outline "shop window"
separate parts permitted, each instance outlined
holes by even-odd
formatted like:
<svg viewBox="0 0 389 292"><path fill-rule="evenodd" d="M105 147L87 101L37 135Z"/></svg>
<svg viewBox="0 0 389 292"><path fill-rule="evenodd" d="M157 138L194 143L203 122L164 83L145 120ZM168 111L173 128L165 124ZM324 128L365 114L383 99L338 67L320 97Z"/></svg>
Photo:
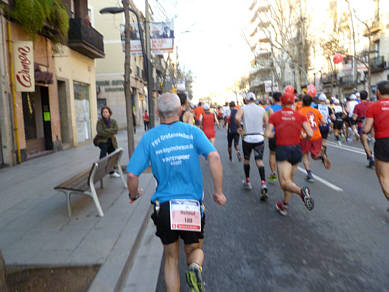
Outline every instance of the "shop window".
<svg viewBox="0 0 389 292"><path fill-rule="evenodd" d="M78 143L81 143L91 139L91 128L90 111L89 88L89 84L83 84L78 82L74 82L74 90L75 112L76 119L77 135Z"/></svg>

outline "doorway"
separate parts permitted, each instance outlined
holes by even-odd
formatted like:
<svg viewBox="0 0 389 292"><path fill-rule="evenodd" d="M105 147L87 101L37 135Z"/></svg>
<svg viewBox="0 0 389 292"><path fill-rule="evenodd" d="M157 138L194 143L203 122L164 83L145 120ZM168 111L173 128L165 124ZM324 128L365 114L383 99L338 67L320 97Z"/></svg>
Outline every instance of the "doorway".
<svg viewBox="0 0 389 292"><path fill-rule="evenodd" d="M1 134L1 126L0 129L0 168L2 167L4 163L3 158L2 147L3 149Z"/></svg>
<svg viewBox="0 0 389 292"><path fill-rule="evenodd" d="M61 130L61 139L62 145L64 149L70 148L73 144L73 138L71 118L70 110L69 97L68 83L66 81L62 81L58 80L57 83L59 103L60 120Z"/></svg>
<svg viewBox="0 0 389 292"><path fill-rule="evenodd" d="M26 145L27 159L51 150L53 149L51 126L51 121L49 101L48 87L36 86L36 91L31 93L27 92L23 92L22 95L23 113Z"/></svg>

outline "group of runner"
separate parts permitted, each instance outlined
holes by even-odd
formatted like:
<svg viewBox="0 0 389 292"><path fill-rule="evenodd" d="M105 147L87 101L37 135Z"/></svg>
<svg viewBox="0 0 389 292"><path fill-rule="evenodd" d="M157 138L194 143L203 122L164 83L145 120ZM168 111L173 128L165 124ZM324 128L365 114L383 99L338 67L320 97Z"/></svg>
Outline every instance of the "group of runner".
<svg viewBox="0 0 389 292"><path fill-rule="evenodd" d="M167 292L180 291L180 281L178 265L179 251L179 238L183 239L188 268L186 272L186 281L192 291L205 291L202 279L202 266L204 259L203 246L205 217L204 198L199 154L207 159L214 186L213 199L219 206L227 203L222 188L222 166L220 156L210 141L215 138L208 128L214 127L218 118L206 105L194 111L188 110L187 98L166 92L158 98L158 114L161 120L161 125L146 132L136 148L127 167L129 195L131 202L143 195L139 185L139 175L150 165L158 183L156 191L152 197L153 210L152 218L156 226L156 234L161 240L164 247L165 261L164 273ZM307 180L313 178L309 163L308 153L314 159L320 159L328 170L331 166L326 151L325 138L329 131L330 121L335 125L337 117L335 107L331 110L323 96L319 97L320 101L316 108L312 107L312 96L305 95L297 103L295 95L289 92L273 94L271 105L265 106L257 105L254 93L246 94L246 104L238 110L234 101L229 104L231 112L227 120L228 157L232 160L232 145L233 141L237 155L237 159L241 161L239 142L241 135L244 158L243 166L245 177L243 186L251 190L250 171L250 156L253 151L260 178L261 200L267 200L267 190L263 157L265 138L269 138L271 180L276 181L277 177L284 194L283 199L278 201L275 207L281 215L287 215L289 201L293 193L299 196L308 210L314 209L314 201L307 186L297 186L293 179L299 162L303 161L307 174ZM377 84L377 102L366 105L364 92L360 94L362 102L354 107L351 115L346 115L356 121L357 131L360 136L366 135L374 129L375 140L374 151L376 172L384 194L389 202L389 81L383 81ZM196 124L196 128L188 124Z"/></svg>
<svg viewBox="0 0 389 292"><path fill-rule="evenodd" d="M233 143L238 161L242 161L239 143L242 136L243 166L245 178L242 183L245 189L253 189L250 179L250 155L254 151L254 157L260 178L260 198L263 202L268 198L263 157L265 144L264 140L268 137L270 175L267 179L271 182L277 182L277 169L281 187L284 191L284 200L277 202L276 208L282 215L286 215L290 193L296 193L302 198L308 209L312 210L314 204L308 187L297 188L290 178L294 175L298 163L302 161L306 171L306 181L311 182L315 181L310 164L310 157L314 160L321 160L326 170L332 166L327 154L327 140L329 133L333 132L336 140L341 144L340 140L343 135L348 139L353 135L359 139L365 151L368 162L367 167L372 168L375 164L372 150L370 149L368 136L372 131L363 131L363 126L369 107L368 93L364 90L348 97L345 104L341 105L339 99L333 97L329 99L324 93L315 96L305 95L297 96L294 92L285 93L277 92L273 93L270 102L259 101L252 92L246 93L245 104L238 110L234 101L230 103L230 115L226 118L227 136L227 149L230 161L232 161L232 145ZM199 115L200 121L198 125L214 145L215 139L215 127L221 120L223 110L219 107L215 113L211 112L208 104L204 104L205 113ZM291 110L299 114L288 118L284 116ZM288 161L291 166L291 172L282 170L289 169L283 161ZM264 132L265 128L272 128L272 133ZM382 176L382 172L378 166L377 175ZM279 132L275 131L278 118ZM303 115L302 123L296 122L300 120ZM280 113L272 118L276 112ZM290 100L285 97L289 95ZM200 104L197 108L202 108Z"/></svg>

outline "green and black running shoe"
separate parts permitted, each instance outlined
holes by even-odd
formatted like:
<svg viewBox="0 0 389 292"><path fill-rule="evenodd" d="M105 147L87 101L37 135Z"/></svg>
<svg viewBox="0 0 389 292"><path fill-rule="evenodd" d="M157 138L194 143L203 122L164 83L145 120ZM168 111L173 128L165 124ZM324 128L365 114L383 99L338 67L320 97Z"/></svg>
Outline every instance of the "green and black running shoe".
<svg viewBox="0 0 389 292"><path fill-rule="evenodd" d="M199 265L195 263L192 263L189 267L186 273L186 279L188 286L192 289L189 291L194 292L205 292L204 288L201 273L201 269Z"/></svg>
<svg viewBox="0 0 389 292"><path fill-rule="evenodd" d="M273 173L268 177L268 181L272 182L273 183L277 182L277 175L274 173Z"/></svg>

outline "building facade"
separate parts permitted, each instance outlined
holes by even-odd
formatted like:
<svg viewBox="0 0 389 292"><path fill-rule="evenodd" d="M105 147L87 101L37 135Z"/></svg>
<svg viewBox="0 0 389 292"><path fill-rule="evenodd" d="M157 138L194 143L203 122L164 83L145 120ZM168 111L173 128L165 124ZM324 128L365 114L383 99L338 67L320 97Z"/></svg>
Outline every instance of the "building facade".
<svg viewBox="0 0 389 292"><path fill-rule="evenodd" d="M43 33L32 37L21 24L14 20L10 21L3 10L1 15L0 38L1 47L0 56L0 72L1 76L0 87L0 108L1 113L0 124L0 141L1 145L0 164L10 166L40 155L57 151L84 143L90 142L95 133L94 126L97 121L97 110L94 59L104 57L103 37L89 25L88 20L87 0L64 0L63 4L69 16L69 31L66 45L62 44L55 45L51 38L50 27L44 28Z"/></svg>

